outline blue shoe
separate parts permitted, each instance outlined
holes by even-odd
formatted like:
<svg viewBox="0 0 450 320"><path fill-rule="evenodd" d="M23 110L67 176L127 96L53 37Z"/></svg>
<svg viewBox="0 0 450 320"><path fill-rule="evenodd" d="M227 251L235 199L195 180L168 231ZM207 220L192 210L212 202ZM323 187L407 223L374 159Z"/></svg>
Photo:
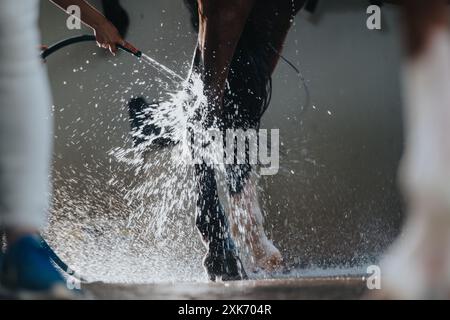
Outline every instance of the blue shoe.
<svg viewBox="0 0 450 320"><path fill-rule="evenodd" d="M3 258L0 281L3 286L12 292L19 298L24 298L37 299L42 298L69 299L72 295L67 288L65 280L52 263L48 254L42 247L38 237L34 236L24 236L8 248Z"/></svg>

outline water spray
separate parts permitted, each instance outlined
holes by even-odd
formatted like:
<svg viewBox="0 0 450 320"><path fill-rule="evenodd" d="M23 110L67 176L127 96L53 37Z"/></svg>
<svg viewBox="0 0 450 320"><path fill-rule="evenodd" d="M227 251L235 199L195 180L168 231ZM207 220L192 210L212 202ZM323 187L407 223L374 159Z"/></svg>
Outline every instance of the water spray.
<svg viewBox="0 0 450 320"><path fill-rule="evenodd" d="M161 64L152 58L145 54L127 41L125 41L123 45L121 44L117 44L117 47L123 51L131 54L142 61L150 65L160 72L164 74L172 80L179 81L183 81L184 78L169 68ZM97 42L95 35L81 35L65 39L49 47L41 52L41 58L44 60L51 55L61 49L74 44L86 42Z"/></svg>
<svg viewBox="0 0 450 320"><path fill-rule="evenodd" d="M164 73L169 79L177 81L184 80L182 77L170 69L148 56L144 54L138 49L131 44L125 41L124 44L117 44L117 47L123 51L129 53L153 67L158 71ZM54 44L42 51L40 56L44 60L54 53L68 46L85 42L96 42L96 37L93 35L81 35L69 38L68 38ZM52 261L64 272L70 276L75 278L85 283L87 280L68 266L55 252L42 236L40 236L41 245L43 249L47 251Z"/></svg>

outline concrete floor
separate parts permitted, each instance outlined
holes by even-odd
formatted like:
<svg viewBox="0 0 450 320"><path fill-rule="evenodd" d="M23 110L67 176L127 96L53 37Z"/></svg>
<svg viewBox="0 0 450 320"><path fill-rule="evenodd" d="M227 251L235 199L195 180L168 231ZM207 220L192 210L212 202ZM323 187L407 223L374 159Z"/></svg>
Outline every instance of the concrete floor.
<svg viewBox="0 0 450 320"><path fill-rule="evenodd" d="M138 299L161 300L170 299L177 300L181 299L200 300L232 300L236 299L249 300L270 300L329 299L361 299L366 291L366 281L361 277L322 277L320 278L308 278L264 280L239 281L223 283L203 283L149 284L107 284L98 282L83 285L83 290L94 299Z"/></svg>

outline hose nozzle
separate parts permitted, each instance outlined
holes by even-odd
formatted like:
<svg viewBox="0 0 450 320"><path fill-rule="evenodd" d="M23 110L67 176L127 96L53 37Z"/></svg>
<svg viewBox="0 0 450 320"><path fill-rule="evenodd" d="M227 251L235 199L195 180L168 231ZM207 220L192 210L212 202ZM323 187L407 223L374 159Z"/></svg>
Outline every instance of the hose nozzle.
<svg viewBox="0 0 450 320"><path fill-rule="evenodd" d="M125 41L124 44L125 45L119 45L119 48L132 54L139 58L142 56L142 52L129 43L130 42Z"/></svg>

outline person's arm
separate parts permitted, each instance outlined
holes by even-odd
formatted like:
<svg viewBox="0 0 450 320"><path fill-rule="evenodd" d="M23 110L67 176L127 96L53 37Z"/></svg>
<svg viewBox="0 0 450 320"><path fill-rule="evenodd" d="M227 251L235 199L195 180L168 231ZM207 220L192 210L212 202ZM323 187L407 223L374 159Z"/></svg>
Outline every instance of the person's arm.
<svg viewBox="0 0 450 320"><path fill-rule="evenodd" d="M81 15L81 21L94 30L97 40L98 45L102 47L110 50L113 54L117 52L117 45L126 45L126 43L117 30L115 26L96 9L87 2L83 0L50 0L65 11L67 11L67 8L72 5L76 5L80 7Z"/></svg>

